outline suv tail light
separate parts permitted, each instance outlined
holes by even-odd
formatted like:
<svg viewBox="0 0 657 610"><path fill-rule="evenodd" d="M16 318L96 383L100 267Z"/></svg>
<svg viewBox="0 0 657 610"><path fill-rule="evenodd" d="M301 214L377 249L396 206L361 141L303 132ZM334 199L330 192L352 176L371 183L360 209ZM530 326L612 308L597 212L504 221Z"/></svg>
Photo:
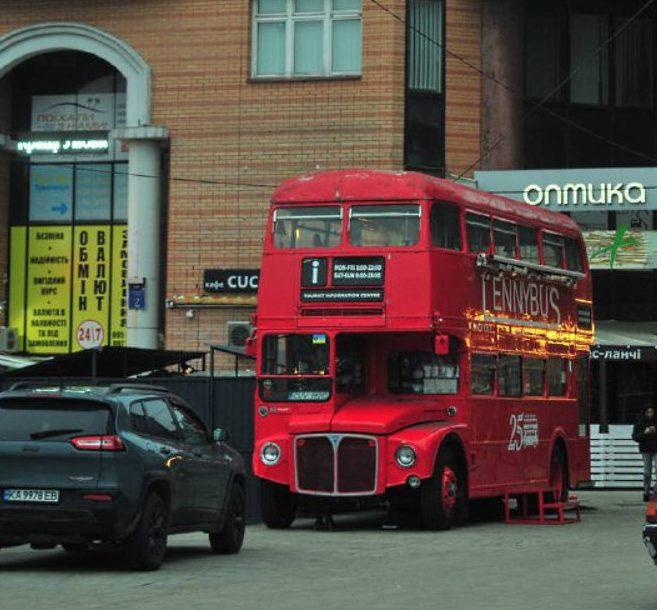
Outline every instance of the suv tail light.
<svg viewBox="0 0 657 610"><path fill-rule="evenodd" d="M97 436L83 436L70 439L70 442L76 449L86 451L125 451L125 446L120 437L116 435L99 435Z"/></svg>

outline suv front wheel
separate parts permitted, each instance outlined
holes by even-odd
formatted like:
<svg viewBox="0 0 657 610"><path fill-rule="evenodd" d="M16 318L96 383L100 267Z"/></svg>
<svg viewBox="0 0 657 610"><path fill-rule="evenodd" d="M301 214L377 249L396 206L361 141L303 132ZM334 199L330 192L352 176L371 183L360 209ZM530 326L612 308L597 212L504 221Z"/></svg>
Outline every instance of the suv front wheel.
<svg viewBox="0 0 657 610"><path fill-rule="evenodd" d="M151 571L156 570L161 566L166 552L168 519L168 508L161 496L152 492L147 498L141 517L131 537L125 542L124 546L127 558L130 564L134 569L142 571Z"/></svg>

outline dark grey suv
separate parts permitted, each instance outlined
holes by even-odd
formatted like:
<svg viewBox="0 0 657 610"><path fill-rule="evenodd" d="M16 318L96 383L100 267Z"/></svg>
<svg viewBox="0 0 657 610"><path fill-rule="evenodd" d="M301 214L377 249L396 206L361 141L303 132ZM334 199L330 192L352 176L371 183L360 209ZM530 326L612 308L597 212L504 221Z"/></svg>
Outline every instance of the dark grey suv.
<svg viewBox="0 0 657 610"><path fill-rule="evenodd" d="M219 428L210 434L202 422L182 399L164 389L151 386L122 385L83 388L23 387L19 383L11 390L0 394L0 548L30 543L33 548L52 548L60 543L68 551L84 551L99 542L121 545L134 569L157 570L164 558L168 534L197 531L208 532L211 546L215 553L237 553L242 547L245 523L245 471L242 457L226 443L228 434Z"/></svg>

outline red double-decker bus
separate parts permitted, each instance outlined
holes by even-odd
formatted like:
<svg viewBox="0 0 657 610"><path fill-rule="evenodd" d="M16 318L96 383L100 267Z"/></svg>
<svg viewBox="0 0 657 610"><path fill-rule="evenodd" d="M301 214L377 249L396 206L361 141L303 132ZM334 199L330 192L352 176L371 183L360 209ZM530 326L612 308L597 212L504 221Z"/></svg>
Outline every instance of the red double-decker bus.
<svg viewBox="0 0 657 610"><path fill-rule="evenodd" d="M468 500L551 489L561 496L589 477L588 355L593 333L590 274L579 228L567 217L422 174L354 170L319 173L286 181L273 195L263 254L254 346L257 356L254 471L262 480L262 515L268 527L289 527L303 501L316 508L357 501L385 501L399 510L416 512L427 529L446 529L465 515Z"/></svg>

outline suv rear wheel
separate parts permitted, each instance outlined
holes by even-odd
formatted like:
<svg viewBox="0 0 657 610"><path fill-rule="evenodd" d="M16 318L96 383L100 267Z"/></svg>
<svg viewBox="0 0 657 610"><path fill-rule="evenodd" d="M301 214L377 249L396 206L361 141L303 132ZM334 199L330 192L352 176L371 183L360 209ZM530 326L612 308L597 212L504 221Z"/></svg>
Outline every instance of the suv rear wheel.
<svg viewBox="0 0 657 610"><path fill-rule="evenodd" d="M213 552L219 554L234 554L240 551L244 540L245 528L246 497L244 487L238 483L234 483L231 489L223 525L221 529L215 532L209 534L210 544Z"/></svg>
<svg viewBox="0 0 657 610"><path fill-rule="evenodd" d="M141 517L133 534L125 543L126 556L131 566L136 570L145 571L157 570L162 564L166 551L167 541L168 509L164 500L158 494L152 493L147 497Z"/></svg>

